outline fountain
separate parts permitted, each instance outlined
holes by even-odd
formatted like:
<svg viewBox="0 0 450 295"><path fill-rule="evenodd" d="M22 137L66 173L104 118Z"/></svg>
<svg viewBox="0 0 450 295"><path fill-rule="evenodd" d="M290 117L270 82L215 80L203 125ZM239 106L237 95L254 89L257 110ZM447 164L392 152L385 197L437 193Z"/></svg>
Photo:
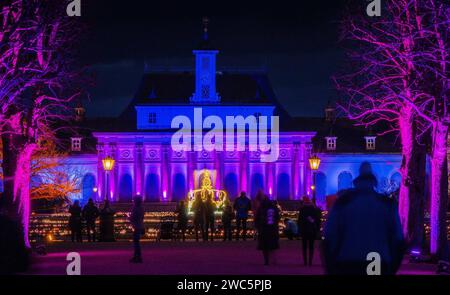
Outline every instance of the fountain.
<svg viewBox="0 0 450 295"><path fill-rule="evenodd" d="M212 187L212 183L210 173L208 170L204 170L203 174L203 178L201 181L200 189L190 190L187 197L188 201L188 210L189 214L194 213L191 211L192 205L197 195L200 195L203 202L205 202L209 199L212 199L218 209L217 213L221 212L219 211L223 206L223 205L228 199L226 192L223 190L219 190Z"/></svg>

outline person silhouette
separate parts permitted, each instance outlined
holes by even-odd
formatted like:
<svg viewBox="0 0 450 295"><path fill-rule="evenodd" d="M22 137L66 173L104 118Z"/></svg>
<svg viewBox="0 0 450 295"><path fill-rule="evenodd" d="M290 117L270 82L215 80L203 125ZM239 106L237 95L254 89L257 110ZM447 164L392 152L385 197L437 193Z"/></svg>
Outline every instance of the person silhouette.
<svg viewBox="0 0 450 295"><path fill-rule="evenodd" d="M389 198L376 192L377 181L368 162L363 162L360 167L360 174L353 182L354 188L347 190L340 195L331 209L325 226L323 243L326 272L330 274L357 274L362 275L367 274L367 268L368 264L367 257L369 253L376 252L380 257L381 274L395 274L400 266L404 253L405 245L396 202Z"/></svg>
<svg viewBox="0 0 450 295"><path fill-rule="evenodd" d="M240 234L241 224L243 230L242 235L244 242L246 239L247 225L248 213L251 209L251 202L249 198L248 199L245 192L241 192L240 196L234 201L234 209L236 212L236 225L237 233L236 240L239 240L240 236Z"/></svg>
<svg viewBox="0 0 450 295"><path fill-rule="evenodd" d="M139 195L133 198L133 206L130 217L129 219L133 227L133 234L134 256L130 260L130 262L135 263L142 263L142 258L140 240L142 233L143 235L145 230L144 225L144 217L145 213L144 209L142 205L142 199Z"/></svg>
<svg viewBox="0 0 450 295"><path fill-rule="evenodd" d="M201 232L201 236L204 237L204 222L205 224L204 217L204 210L205 210L203 201L200 194L196 194L194 198L194 201L192 205L192 210L194 214L194 228L196 241L198 242L199 238L199 229Z"/></svg>
<svg viewBox="0 0 450 295"><path fill-rule="evenodd" d="M181 200L177 205L176 211L175 212L177 215L177 230L181 233L183 242L185 241L185 235L187 227L188 222L187 209L185 203L185 201Z"/></svg>
<svg viewBox="0 0 450 295"><path fill-rule="evenodd" d="M69 207L69 211L70 215L69 220L69 226L71 233L71 238L72 242L82 242L82 210L80 206L79 200L75 200L73 204Z"/></svg>
<svg viewBox="0 0 450 295"><path fill-rule="evenodd" d="M302 244L304 264L305 266L307 265L312 266L313 259L314 253L314 244L317 237L320 231L321 218L321 214L320 210L315 205L308 197L303 197L303 204L300 209L299 212L298 224L299 226L302 239ZM309 256L306 254L309 249Z"/></svg>
<svg viewBox="0 0 450 295"><path fill-rule="evenodd" d="M214 229L215 217L216 205L211 195L210 194L204 204L204 227L205 225L204 234L204 241L208 241L208 230L210 229L211 233L211 237L210 238L212 242L214 238Z"/></svg>
<svg viewBox="0 0 450 295"><path fill-rule="evenodd" d="M279 249L279 228L278 224L280 219L280 214L279 210L274 201L269 200L268 198L264 198L261 204L255 217L255 224L258 230L258 250L262 250L264 261L264 265L268 265L271 261L273 257L275 250Z"/></svg>
<svg viewBox="0 0 450 295"><path fill-rule="evenodd" d="M95 205L92 198L90 198L87 203L84 207L82 211L82 215L84 219L86 222L86 228L88 240L88 242L91 242L91 231L92 233L92 241L95 242L96 240L96 220L100 214L99 210L98 209Z"/></svg>

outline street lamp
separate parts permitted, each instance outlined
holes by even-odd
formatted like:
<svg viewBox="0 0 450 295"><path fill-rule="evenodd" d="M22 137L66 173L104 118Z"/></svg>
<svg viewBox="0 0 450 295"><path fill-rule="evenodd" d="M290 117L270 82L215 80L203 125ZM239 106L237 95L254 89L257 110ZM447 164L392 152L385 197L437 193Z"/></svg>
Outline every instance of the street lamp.
<svg viewBox="0 0 450 295"><path fill-rule="evenodd" d="M109 172L112 171L112 170L114 166L115 160L109 156L107 156L102 160L102 164L106 174L106 181L105 196L105 200L109 199L108 198L109 184Z"/></svg>
<svg viewBox="0 0 450 295"><path fill-rule="evenodd" d="M319 168L321 159L315 155L310 158L309 159L310 168L313 172L313 184L311 187L313 193L312 201L315 205L316 201L316 173Z"/></svg>

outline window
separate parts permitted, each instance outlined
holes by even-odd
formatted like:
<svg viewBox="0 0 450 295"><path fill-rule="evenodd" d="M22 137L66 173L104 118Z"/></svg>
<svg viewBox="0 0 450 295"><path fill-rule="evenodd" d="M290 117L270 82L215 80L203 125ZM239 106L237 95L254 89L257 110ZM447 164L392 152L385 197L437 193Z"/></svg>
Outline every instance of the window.
<svg viewBox="0 0 450 295"><path fill-rule="evenodd" d="M81 142L82 138L78 137L74 138L71 138L71 150L74 151L81 151Z"/></svg>
<svg viewBox="0 0 450 295"><path fill-rule="evenodd" d="M336 150L336 141L337 137L325 137L326 143L326 149L330 151L332 151Z"/></svg>
<svg viewBox="0 0 450 295"><path fill-rule="evenodd" d="M376 146L376 137L374 136L367 136L365 137L366 143L366 150L375 150Z"/></svg>
<svg viewBox="0 0 450 295"><path fill-rule="evenodd" d="M156 122L156 113L152 112L153 113L149 113L148 123L149 122L151 124L155 124Z"/></svg>

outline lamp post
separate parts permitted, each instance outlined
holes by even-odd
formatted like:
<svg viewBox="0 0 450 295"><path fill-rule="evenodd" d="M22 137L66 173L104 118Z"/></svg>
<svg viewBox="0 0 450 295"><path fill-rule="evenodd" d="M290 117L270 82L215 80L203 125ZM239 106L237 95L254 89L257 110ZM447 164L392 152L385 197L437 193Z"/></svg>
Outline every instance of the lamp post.
<svg viewBox="0 0 450 295"><path fill-rule="evenodd" d="M106 174L105 200L108 200L109 184L109 172L112 171L112 170L114 166L115 160L109 156L107 156L102 160L102 164Z"/></svg>
<svg viewBox="0 0 450 295"><path fill-rule="evenodd" d="M315 205L316 201L316 173L319 168L321 159L315 155L313 155L313 156L309 158L310 169L313 171L313 184L311 187L312 191L313 189L313 194L312 201Z"/></svg>
<svg viewBox="0 0 450 295"><path fill-rule="evenodd" d="M106 211L108 210L102 210L102 214L100 216L100 241L105 242L110 242L115 241L114 236L114 213L112 210ZM107 208L109 191L109 177L110 171L112 171L114 167L115 161L112 157L108 156L102 160L102 164L105 171L106 176L106 180L105 185L106 185L105 192L105 208Z"/></svg>

